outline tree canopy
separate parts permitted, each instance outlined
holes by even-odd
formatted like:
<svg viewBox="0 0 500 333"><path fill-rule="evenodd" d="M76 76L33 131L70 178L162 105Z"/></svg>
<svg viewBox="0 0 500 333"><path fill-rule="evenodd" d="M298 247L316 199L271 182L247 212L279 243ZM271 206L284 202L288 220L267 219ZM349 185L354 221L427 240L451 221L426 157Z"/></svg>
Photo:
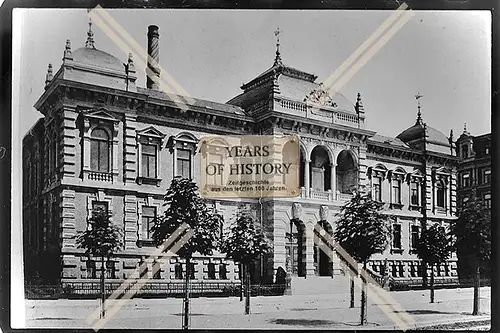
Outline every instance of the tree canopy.
<svg viewBox="0 0 500 333"><path fill-rule="evenodd" d="M235 218L228 229L224 234L223 240L221 243L221 252L226 253L226 257L240 263L249 263L260 256L260 255L269 253L271 247L268 241L262 232L256 226L254 219L248 211L244 210L238 212Z"/></svg>
<svg viewBox="0 0 500 333"><path fill-rule="evenodd" d="M458 253L473 259L479 266L484 265L490 260L491 254L491 214L490 209L486 208L483 201L474 195L462 205L458 212L459 217L456 222L452 225L451 232L455 236L454 247Z"/></svg>
<svg viewBox="0 0 500 333"><path fill-rule="evenodd" d="M193 230L194 234L189 240L177 253L181 257L189 257L196 252L203 255L211 255L213 250L216 246L218 237L223 221L223 217L216 212L215 208L207 206L206 201L199 195L197 185L189 179L175 177L172 181L170 186L164 198L164 204L167 208L162 216L158 217L151 229L154 242L158 245L162 244L179 226L185 223Z"/></svg>
<svg viewBox="0 0 500 333"><path fill-rule="evenodd" d="M92 255L102 257L109 257L111 256L122 247L122 241L121 232L119 228L111 223L110 219L111 215L102 209L99 209L92 212L92 215L88 222L89 224L88 229L79 234L76 241L79 248L85 248L87 255Z"/></svg>
<svg viewBox="0 0 500 333"><path fill-rule="evenodd" d="M382 213L383 203L373 200L369 194L358 192L341 208L340 214L340 218L337 222L337 226L334 232L334 238L336 242L354 258L357 262L364 262L370 258L374 253L381 253L385 250L388 240L388 217Z"/></svg>
<svg viewBox="0 0 500 333"><path fill-rule="evenodd" d="M437 224L434 224L423 229L416 245L417 256L428 264L432 265L441 263L447 260L450 256L452 248L451 247L451 240L444 229Z"/></svg>

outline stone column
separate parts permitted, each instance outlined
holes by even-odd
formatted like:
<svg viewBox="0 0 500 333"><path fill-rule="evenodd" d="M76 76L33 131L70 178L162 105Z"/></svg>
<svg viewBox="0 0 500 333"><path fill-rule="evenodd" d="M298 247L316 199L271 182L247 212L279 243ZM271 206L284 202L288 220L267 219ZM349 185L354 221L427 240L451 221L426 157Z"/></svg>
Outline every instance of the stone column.
<svg viewBox="0 0 500 333"><path fill-rule="evenodd" d="M304 184L306 191L306 198L309 198L310 196L310 159L306 159L305 162L304 175L305 181L304 179Z"/></svg>
<svg viewBox="0 0 500 333"><path fill-rule="evenodd" d="M313 227L311 223L307 223L305 227L306 239L306 276L315 276L314 261L314 249L313 251L314 243L314 238Z"/></svg>
<svg viewBox="0 0 500 333"><path fill-rule="evenodd" d="M336 189L336 163L333 163L329 166L331 166L331 175L330 179L331 183L331 190L334 196L334 200L335 199Z"/></svg>

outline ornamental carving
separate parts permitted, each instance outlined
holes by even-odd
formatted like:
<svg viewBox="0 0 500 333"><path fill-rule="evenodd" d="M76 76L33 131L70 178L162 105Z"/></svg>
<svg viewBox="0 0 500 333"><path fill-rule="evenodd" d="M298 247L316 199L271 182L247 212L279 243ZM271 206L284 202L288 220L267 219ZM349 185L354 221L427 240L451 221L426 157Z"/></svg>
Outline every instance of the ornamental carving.
<svg viewBox="0 0 500 333"><path fill-rule="evenodd" d="M300 219L302 214L302 208L300 203L293 203L292 206L292 219Z"/></svg>
<svg viewBox="0 0 500 333"><path fill-rule="evenodd" d="M309 102L317 104L324 106L330 106L335 108L339 105L333 101L328 92L323 88L323 84L321 83L317 89L315 89L308 95L304 98L304 102Z"/></svg>
<svg viewBox="0 0 500 333"><path fill-rule="evenodd" d="M324 205L320 207L320 220L322 221L326 221L328 219L329 207Z"/></svg>

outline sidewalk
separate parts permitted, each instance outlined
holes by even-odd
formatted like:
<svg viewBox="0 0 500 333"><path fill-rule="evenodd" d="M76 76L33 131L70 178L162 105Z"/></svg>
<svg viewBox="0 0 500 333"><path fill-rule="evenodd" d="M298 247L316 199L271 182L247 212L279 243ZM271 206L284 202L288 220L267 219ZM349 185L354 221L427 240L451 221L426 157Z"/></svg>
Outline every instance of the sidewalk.
<svg viewBox="0 0 500 333"><path fill-rule="evenodd" d="M346 329L361 329L358 325L360 312L359 305L359 293L356 293L356 308L349 309L349 296L348 291L344 293L316 295L305 295L266 297L252 297L251 302L251 315L244 315L244 302L240 302L238 298L196 298L191 300L191 328L212 328L299 329L304 328L327 329L335 328ZM490 319L490 287L481 288L481 309L485 314L481 316L471 316L472 304L472 288L436 290L435 304L429 304L429 291L390 292L389 294L401 307L402 311L409 315L412 321L408 328L422 327L436 324L471 320ZM124 305L116 315L106 324L105 328L180 328L182 321L182 299L132 299ZM98 300L73 300L31 301L27 300L27 309L28 327L59 327L88 328L92 326L86 322L89 315L99 307ZM387 329L402 328L369 299L368 308L368 322L367 329Z"/></svg>

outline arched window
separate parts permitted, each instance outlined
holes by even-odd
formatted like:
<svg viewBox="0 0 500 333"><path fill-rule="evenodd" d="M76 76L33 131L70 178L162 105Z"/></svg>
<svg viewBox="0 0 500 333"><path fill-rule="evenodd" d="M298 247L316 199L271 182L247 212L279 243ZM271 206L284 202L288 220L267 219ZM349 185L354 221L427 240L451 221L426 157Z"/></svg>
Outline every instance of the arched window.
<svg viewBox="0 0 500 333"><path fill-rule="evenodd" d="M90 148L91 170L95 171L104 172L110 172L110 146L109 137L107 133L104 129L100 128L95 128L91 133L91 146Z"/></svg>
<svg viewBox="0 0 500 333"><path fill-rule="evenodd" d="M436 185L436 194L437 198L436 199L436 203L437 207L441 207L444 208L445 206L445 187L443 181L438 181Z"/></svg>

